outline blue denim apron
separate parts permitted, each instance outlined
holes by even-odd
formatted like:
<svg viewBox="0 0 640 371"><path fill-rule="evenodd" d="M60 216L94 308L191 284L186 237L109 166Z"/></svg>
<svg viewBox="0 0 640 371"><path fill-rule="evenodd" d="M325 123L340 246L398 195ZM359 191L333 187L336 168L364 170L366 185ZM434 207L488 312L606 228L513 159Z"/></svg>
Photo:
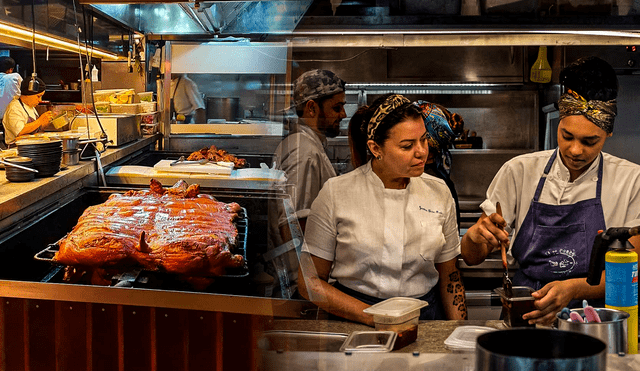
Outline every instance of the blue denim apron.
<svg viewBox="0 0 640 371"><path fill-rule="evenodd" d="M589 267L589 263L594 240L599 230L605 230L606 226L601 201L601 196L603 169L603 159L601 153L599 166L595 198L585 200L569 205L551 205L538 202L541 193L547 176L558 153L557 148L546 165L543 175L540 179L528 212L520 228L512 247L512 253L521 267L516 273L513 280L513 285L526 286L538 290L549 282L579 277L586 277ZM573 301L569 306L580 306L579 302Z"/></svg>
<svg viewBox="0 0 640 371"><path fill-rule="evenodd" d="M438 290L439 286L436 285L426 294L418 299L428 302L426 307L421 308L419 320L446 320L445 314L443 309ZM343 292L369 305L373 305L386 300L364 294L354 290L335 282L334 287ZM342 319L335 316L332 318L329 319Z"/></svg>

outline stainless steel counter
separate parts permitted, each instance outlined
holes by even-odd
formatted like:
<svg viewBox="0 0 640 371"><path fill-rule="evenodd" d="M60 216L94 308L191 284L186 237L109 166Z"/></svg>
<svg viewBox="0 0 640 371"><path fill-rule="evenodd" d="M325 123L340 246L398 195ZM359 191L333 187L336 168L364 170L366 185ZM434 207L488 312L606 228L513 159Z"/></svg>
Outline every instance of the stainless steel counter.
<svg viewBox="0 0 640 371"><path fill-rule="evenodd" d="M88 186L94 186L99 184L96 160L80 161L78 165L69 166L52 177L38 178L29 182L12 183L7 180L4 171L0 171L0 233L5 233L20 223L23 219L29 215L29 209L33 206L44 206L48 203L56 203L49 197L59 198L62 193L70 193L78 189ZM101 156L101 164L105 167L138 151L153 148L161 136L157 134L142 137L144 138L116 148L108 148Z"/></svg>
<svg viewBox="0 0 640 371"><path fill-rule="evenodd" d="M418 340L399 350L388 353L362 352L333 352L261 350L262 369L282 371L291 370L322 370L341 371L364 370L428 370L451 371L473 371L475 367L475 352L452 352L444 346L444 342L458 326L483 326L504 329L503 321L420 321L418 328ZM348 322L316 320L283 320L272 322L270 328L280 330L313 331L349 334L353 331L364 331L373 329L364 325ZM640 355L630 355L622 356L608 354L606 371L623 371L640 369Z"/></svg>

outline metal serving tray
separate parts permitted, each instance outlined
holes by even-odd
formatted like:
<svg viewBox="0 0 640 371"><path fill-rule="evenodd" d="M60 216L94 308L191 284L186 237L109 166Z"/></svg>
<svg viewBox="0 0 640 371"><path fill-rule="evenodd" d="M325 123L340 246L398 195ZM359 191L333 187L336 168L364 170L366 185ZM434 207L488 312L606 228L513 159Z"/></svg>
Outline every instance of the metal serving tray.
<svg viewBox="0 0 640 371"><path fill-rule="evenodd" d="M259 341L258 345L261 350L284 352L282 351L323 352L338 352L345 341L348 337L348 334L344 333L317 332L307 331L278 330L272 331L265 331Z"/></svg>
<svg viewBox="0 0 640 371"><path fill-rule="evenodd" d="M248 225L248 220L246 208L242 208L235 222L238 232L238 239L235 247L233 253L243 256L244 263L242 267L232 268L227 268L226 270L227 274L218 277L236 278L247 277L249 273L247 258L247 247ZM36 260L49 262L56 265L65 265L52 260L59 249L59 244L61 240L60 240L55 243L49 245L44 249L35 254L34 259Z"/></svg>

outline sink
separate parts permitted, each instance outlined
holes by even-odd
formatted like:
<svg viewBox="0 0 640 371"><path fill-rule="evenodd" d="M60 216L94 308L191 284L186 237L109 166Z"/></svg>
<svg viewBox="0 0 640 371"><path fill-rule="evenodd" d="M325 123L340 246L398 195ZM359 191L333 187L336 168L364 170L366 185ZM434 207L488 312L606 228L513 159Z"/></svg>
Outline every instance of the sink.
<svg viewBox="0 0 640 371"><path fill-rule="evenodd" d="M258 347L263 350L282 351L317 352L338 352L349 334L341 333L318 332L298 331L266 331L259 340Z"/></svg>

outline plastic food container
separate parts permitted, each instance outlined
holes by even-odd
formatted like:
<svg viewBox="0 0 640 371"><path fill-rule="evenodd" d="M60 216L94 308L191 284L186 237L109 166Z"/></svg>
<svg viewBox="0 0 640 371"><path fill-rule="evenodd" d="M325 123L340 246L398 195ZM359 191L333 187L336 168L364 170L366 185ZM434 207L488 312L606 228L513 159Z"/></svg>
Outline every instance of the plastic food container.
<svg viewBox="0 0 640 371"><path fill-rule="evenodd" d="M341 346L340 351L347 352L388 352L392 350L397 337L396 333L392 331L353 331Z"/></svg>
<svg viewBox="0 0 640 371"><path fill-rule="evenodd" d="M141 102L152 102L153 100L153 92L141 92L137 94L140 101Z"/></svg>
<svg viewBox="0 0 640 371"><path fill-rule="evenodd" d="M97 114L98 113L109 113L110 111L110 103L106 101L102 102L94 102Z"/></svg>
<svg viewBox="0 0 640 371"><path fill-rule="evenodd" d="M146 113L152 113L156 111L156 102L152 101L142 101L141 100L140 105L141 112Z"/></svg>
<svg viewBox="0 0 640 371"><path fill-rule="evenodd" d="M119 113L136 114L140 113L140 104L136 103L130 104L118 104L112 103L110 104L111 112L114 113Z"/></svg>
<svg viewBox="0 0 640 371"><path fill-rule="evenodd" d="M498 288L493 291L499 294L501 298L504 323L509 327L535 327L535 324L531 325L525 320L521 316L536 309L534 305L535 299L530 295L535 291L533 288L525 286L515 286L512 288L513 296L511 297L507 297L504 292L504 288Z"/></svg>
<svg viewBox="0 0 640 371"><path fill-rule="evenodd" d="M454 352L474 352L476 348L477 337L487 332L497 330L493 328L481 326L460 326L462 327L457 327L445 341L444 343L446 347Z"/></svg>
<svg viewBox="0 0 640 371"><path fill-rule="evenodd" d="M97 90L97 91L93 93L94 103L100 102L108 102L109 100L109 96L115 91L109 90Z"/></svg>
<svg viewBox="0 0 640 371"><path fill-rule="evenodd" d="M415 341L417 337L418 320L420 315L420 309L428 305L428 303L419 299L400 297L394 297L381 302L370 307L363 311L374 316L375 329L379 331L392 331L398 334L395 344L394 349L399 349Z"/></svg>

